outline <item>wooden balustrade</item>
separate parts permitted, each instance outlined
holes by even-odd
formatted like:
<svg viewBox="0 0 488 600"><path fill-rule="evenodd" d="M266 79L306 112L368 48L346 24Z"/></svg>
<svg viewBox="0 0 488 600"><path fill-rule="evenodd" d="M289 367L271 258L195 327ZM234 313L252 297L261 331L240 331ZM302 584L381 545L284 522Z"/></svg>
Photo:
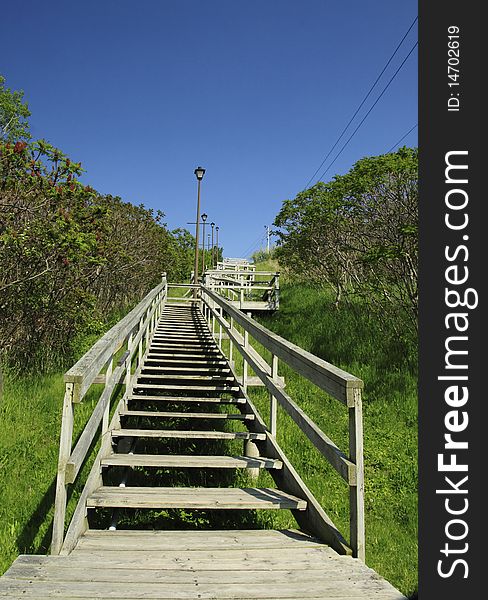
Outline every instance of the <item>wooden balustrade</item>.
<svg viewBox="0 0 488 600"><path fill-rule="evenodd" d="M356 377L304 350L270 331L255 321L209 287L202 287L201 295L203 311L208 321L217 322L227 334L230 341L229 362L233 360L234 348L238 350L243 359L242 384L245 392L249 384L248 368L252 369L268 390L270 399L270 420L267 431L276 437L278 405L282 407L311 442L349 486L350 528L350 544L354 555L364 560L365 556L364 511L364 483L362 409L361 391L364 383ZM349 453L343 452L284 391L283 384L278 375L279 360L284 362L295 371L347 407L349 420ZM271 365L267 362L250 343L249 338L253 339L271 353ZM236 324L242 328L243 334L236 329Z"/></svg>
<svg viewBox="0 0 488 600"><path fill-rule="evenodd" d="M65 537L65 526L68 485L74 483L88 455L94 441L98 434L102 439L102 444L107 443L111 403L119 384L125 385L125 395L129 392L133 381L132 372L134 360L136 372L142 363L145 349L148 345L166 300L168 286L164 273L162 282L147 295L143 300L118 323L113 327L64 375L65 389L62 418L51 553L59 554L63 546L69 547L70 540L75 540L84 526L84 503L86 494L91 492L98 481L94 480L92 487L87 480L83 494L79 501ZM73 449L73 435L74 405L81 403L92 385L98 383L104 383L104 388L76 444Z"/></svg>

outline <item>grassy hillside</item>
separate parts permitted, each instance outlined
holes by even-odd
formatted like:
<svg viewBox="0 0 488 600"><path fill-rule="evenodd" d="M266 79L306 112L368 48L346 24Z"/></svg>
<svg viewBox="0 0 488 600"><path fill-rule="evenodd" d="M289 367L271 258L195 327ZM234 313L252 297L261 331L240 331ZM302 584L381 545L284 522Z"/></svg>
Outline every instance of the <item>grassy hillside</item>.
<svg viewBox="0 0 488 600"><path fill-rule="evenodd" d="M330 295L315 288L284 283L282 287L280 309L276 314L259 317L260 322L273 331L330 362L361 378L365 382L364 400L365 490L367 563L408 595L417 587L417 393L416 348L406 348L358 304L337 310L332 307ZM278 440L299 472L341 531L348 537L348 508L347 487L286 415L279 409ZM288 393L343 450L347 451L347 416L343 406L283 366L280 373L285 376ZM268 408L267 395L257 388L251 395L266 416Z"/></svg>

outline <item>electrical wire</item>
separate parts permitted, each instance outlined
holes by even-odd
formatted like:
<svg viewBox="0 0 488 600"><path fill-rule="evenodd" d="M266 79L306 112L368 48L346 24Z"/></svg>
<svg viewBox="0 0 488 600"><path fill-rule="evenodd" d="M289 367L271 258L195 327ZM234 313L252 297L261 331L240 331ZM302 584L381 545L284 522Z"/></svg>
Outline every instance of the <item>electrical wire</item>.
<svg viewBox="0 0 488 600"><path fill-rule="evenodd" d="M262 243L265 237L266 236L260 236L253 242L248 246L246 250L242 255L244 257L248 256L251 251L261 243Z"/></svg>
<svg viewBox="0 0 488 600"><path fill-rule="evenodd" d="M419 42L416 42L410 50L407 55L402 62L388 82L376 100L367 112L356 128L337 154L319 178L319 180L323 179L325 175L338 158L367 118L381 98L387 90L410 56L417 46Z"/></svg>
<svg viewBox="0 0 488 600"><path fill-rule="evenodd" d="M415 18L399 43L385 65L373 84L347 124L328 153L305 186L304 190L308 188L309 185L316 175L320 170L337 145L366 101L391 62L418 19L416 16Z"/></svg>
<svg viewBox="0 0 488 600"><path fill-rule="evenodd" d="M397 141L387 152L388 153L392 152L395 148L397 148L402 141L419 125L417 124L415 124L412 128Z"/></svg>

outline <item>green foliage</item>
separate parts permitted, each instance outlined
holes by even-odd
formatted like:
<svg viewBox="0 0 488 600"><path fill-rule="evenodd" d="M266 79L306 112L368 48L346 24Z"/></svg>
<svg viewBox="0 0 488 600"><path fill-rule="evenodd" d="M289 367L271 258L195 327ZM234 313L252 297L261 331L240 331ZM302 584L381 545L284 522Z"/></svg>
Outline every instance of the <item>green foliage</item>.
<svg viewBox="0 0 488 600"><path fill-rule="evenodd" d="M261 249L256 251L252 254L251 258L254 264L260 263L271 260L276 257L275 256L275 247L271 248L269 252L266 251L268 250Z"/></svg>
<svg viewBox="0 0 488 600"><path fill-rule="evenodd" d="M188 230L181 228L171 231L171 238L170 251L171 255L170 264L170 272L168 275L171 281L180 282L188 281L194 266L195 238Z"/></svg>
<svg viewBox="0 0 488 600"><path fill-rule="evenodd" d="M5 86L5 78L0 75L0 140L11 141L30 139L29 126L27 120L31 113L28 109L27 103L23 102L23 91L12 91Z"/></svg>
<svg viewBox="0 0 488 600"><path fill-rule="evenodd" d="M329 183L320 183L298 194L295 199L285 201L274 222L279 240L276 257L293 277L320 284L334 287L336 307L347 296L361 296L369 309L385 315L396 328L397 335L415 337L417 329L418 297L417 280L418 245L417 237L418 221L418 149L401 148L397 152L374 157L363 158L345 175L337 176Z"/></svg>
<svg viewBox="0 0 488 600"><path fill-rule="evenodd" d="M29 144L25 142L0 142L0 353L10 364L23 369L35 367L46 369L73 357L72 343L81 333L95 330L115 311L121 311L136 303L161 280L161 273L167 271L170 278L187 272L191 256L191 236L187 233L170 234L163 222L164 214L125 202L117 197L99 194L78 180L83 168L43 139Z"/></svg>

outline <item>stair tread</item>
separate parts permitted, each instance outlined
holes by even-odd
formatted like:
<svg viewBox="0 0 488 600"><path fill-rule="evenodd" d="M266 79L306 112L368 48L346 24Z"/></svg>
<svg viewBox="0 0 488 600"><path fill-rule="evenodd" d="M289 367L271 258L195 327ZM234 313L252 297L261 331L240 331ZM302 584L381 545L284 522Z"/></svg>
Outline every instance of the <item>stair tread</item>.
<svg viewBox="0 0 488 600"><path fill-rule="evenodd" d="M128 508L171 508L216 509L289 509L306 510L306 501L282 491L272 488L238 488L142 487L120 487L102 486L93 492L87 499L87 508L99 507Z"/></svg>
<svg viewBox="0 0 488 600"><path fill-rule="evenodd" d="M134 401L134 400L157 401L163 401L179 403L182 402L194 402L211 403L234 404L246 404L246 398L238 398L224 399L217 397L176 396L144 395L139 395L131 394L128 399Z"/></svg>
<svg viewBox="0 0 488 600"><path fill-rule="evenodd" d="M159 467L179 467L183 468L187 467L210 468L260 468L277 469L282 468L282 463L280 460L263 457L233 456L195 455L131 454L112 454L101 461L102 466Z"/></svg>
<svg viewBox="0 0 488 600"><path fill-rule="evenodd" d="M222 365L217 366L199 367L164 366L162 367L150 366L146 365L141 369L140 377L145 376L156 376L167 373L171 374L173 373L190 375L194 373L198 375L205 373L214 376L221 374L227 375L230 371L230 368L226 368Z"/></svg>
<svg viewBox="0 0 488 600"><path fill-rule="evenodd" d="M246 432L248 431L237 432L213 431L177 430L147 429L134 429L125 428L121 429L113 429L111 433L113 437L143 437L166 438L199 439L243 439L266 440L266 433Z"/></svg>
<svg viewBox="0 0 488 600"><path fill-rule="evenodd" d="M139 389L142 390L146 389L175 390L215 391L227 392L232 391L237 391L240 389L238 385L227 385L223 386L215 385L203 385L175 384L139 384L134 385L133 390Z"/></svg>
<svg viewBox="0 0 488 600"><path fill-rule="evenodd" d="M246 414L216 413L200 412L187 412L165 411L145 411L143 410L139 411L128 410L119 412L121 416L134 417L181 418L191 418L214 419L245 420L254 420L255 417L253 413Z"/></svg>
<svg viewBox="0 0 488 600"><path fill-rule="evenodd" d="M212 381L235 382L235 376L230 376L218 373L205 375L201 374L181 374L177 373L167 374L160 373L162 374L141 373L138 377L138 382L142 379L171 380L175 380L176 379L185 381L190 381L194 380L199 381Z"/></svg>

